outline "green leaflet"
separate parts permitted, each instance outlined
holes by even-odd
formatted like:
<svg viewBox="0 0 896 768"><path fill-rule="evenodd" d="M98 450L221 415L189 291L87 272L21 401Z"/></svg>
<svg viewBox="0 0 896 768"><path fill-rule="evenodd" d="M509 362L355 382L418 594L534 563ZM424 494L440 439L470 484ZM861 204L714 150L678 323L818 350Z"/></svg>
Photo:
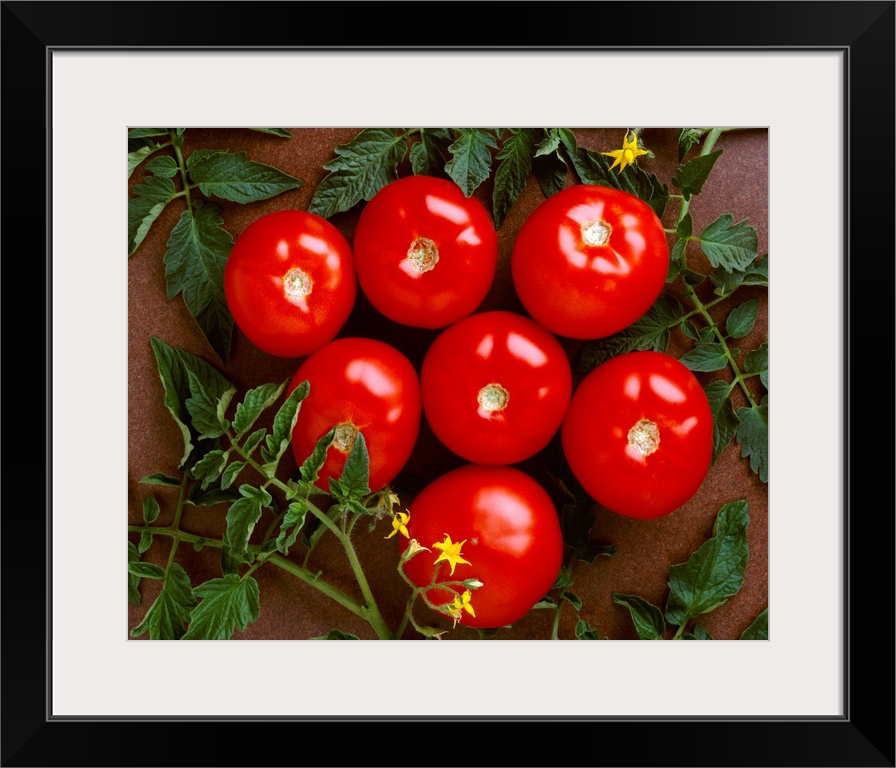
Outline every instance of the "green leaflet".
<svg viewBox="0 0 896 768"><path fill-rule="evenodd" d="M147 632L152 640L178 640L185 634L185 625L190 617L190 610L197 602L191 591L189 577L181 565L172 562L163 580L162 591L146 613L142 622L130 632L131 636L136 638Z"/></svg>
<svg viewBox="0 0 896 768"><path fill-rule="evenodd" d="M741 445L741 456L749 459L751 468L759 477L763 483L768 482L768 395L765 395L757 407L743 407L738 409L737 414L740 420L736 435L737 442Z"/></svg>
<svg viewBox="0 0 896 768"><path fill-rule="evenodd" d="M194 588L193 596L202 599L189 615L189 629L182 639L187 640L223 640L230 639L236 629L245 630L249 623L256 621L260 612L259 588L255 579L250 576L242 579L234 573L208 581Z"/></svg>
<svg viewBox="0 0 896 768"><path fill-rule="evenodd" d="M713 267L720 267L728 272L747 270L758 254L758 235L755 228L747 224L746 220L733 224L733 216L726 212L704 228L700 234L691 238L699 243Z"/></svg>
<svg viewBox="0 0 896 768"><path fill-rule="evenodd" d="M709 383L704 387L713 417L713 449L712 460L714 464L718 457L736 435L739 420L730 397L731 386L727 381L718 380Z"/></svg>
<svg viewBox="0 0 896 768"><path fill-rule="evenodd" d="M679 168L673 177L672 183L681 189L684 200L690 200L691 196L698 194L702 191L702 188L723 150L717 150L704 155L700 155L694 158Z"/></svg>
<svg viewBox="0 0 896 768"><path fill-rule="evenodd" d="M303 186L302 181L274 167L249 160L245 152L232 153L219 150L200 149L192 153L187 160L187 169L193 181L199 184L202 194L244 204L269 199L282 193Z"/></svg>
<svg viewBox="0 0 896 768"><path fill-rule="evenodd" d="M496 157L499 162L495 174L493 196L493 212L496 228L500 228L514 203L525 188L532 166L532 153L535 145L536 135L535 129L508 129L510 133Z"/></svg>
<svg viewBox="0 0 896 768"><path fill-rule="evenodd" d="M490 149L497 148L497 141L491 133L483 129L463 129L459 129L460 136L448 147L451 158L444 169L468 198L489 176L492 160Z"/></svg>
<svg viewBox="0 0 896 768"><path fill-rule="evenodd" d="M620 593L612 593L613 602L628 609L640 640L661 640L666 627L662 612L650 602L638 596Z"/></svg>
<svg viewBox="0 0 896 768"><path fill-rule="evenodd" d="M766 607L757 617L745 631L739 637L740 640L768 640L768 610Z"/></svg>

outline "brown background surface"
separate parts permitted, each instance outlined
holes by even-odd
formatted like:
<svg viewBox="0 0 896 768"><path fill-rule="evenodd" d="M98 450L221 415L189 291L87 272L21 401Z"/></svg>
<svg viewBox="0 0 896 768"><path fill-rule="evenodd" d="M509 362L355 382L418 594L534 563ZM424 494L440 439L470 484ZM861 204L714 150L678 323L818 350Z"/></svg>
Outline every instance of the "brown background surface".
<svg viewBox="0 0 896 768"><path fill-rule="evenodd" d="M668 516L654 521L633 520L595 506L591 540L617 545L618 556L577 564L572 589L582 600L581 617L610 640L638 639L627 609L612 602L612 592L634 593L664 608L669 566L685 561L711 534L716 514L722 504L742 499L749 503L749 560L741 592L699 621L716 640L735 639L768 604L768 492L734 443L723 452L693 499ZM153 492L161 503L160 525L172 522L178 490L142 484L140 479L157 471L175 475L183 447L180 431L163 403L164 392L149 343L152 336L205 358L238 387L237 399L249 388L291 378L302 359L275 358L257 349L236 329L228 362L222 365L179 297L167 299L163 259L169 234L184 209L177 201L167 206L129 262L128 477L129 524L142 523L142 499ZM305 186L265 201L244 205L213 199L221 208L225 228L235 238L261 214L288 208L306 209L336 146L351 140L361 128L315 129L291 128L293 139L283 139L249 129L187 129L183 154L202 147L246 152L250 160L270 164L302 180ZM745 219L758 230L760 255L768 251L768 131L757 129L724 133L714 148L724 150L701 194L691 200L695 232L725 212L738 221ZM324 635L334 627L370 640L376 636L366 623L314 589L276 567L266 564L254 573L260 588L260 618L233 639L301 639ZM370 533L360 524L356 544L384 616L393 627L398 623L408 592L396 572L398 540L383 538L392 528L385 519ZM514 237L530 212L545 198L532 175L499 231L499 264L495 282L480 311L502 309L525 313L512 288L509 263ZM419 367L427 347L439 332L403 327L377 314L359 290L356 307L339 336L367 335L390 342ZM436 440L424 421L413 457L394 484L405 506L413 499L410 490L463 463ZM676 130L646 127L641 137L656 157L639 159L639 165L669 184L677 166ZM342 549L326 536L315 551L311 566L322 569L327 580L353 594L359 594ZM193 586L221 575L218 549L179 545L176 558L190 575ZM720 318L748 298L759 297L761 310L756 327L736 346L749 351L768 338L767 289L744 288L712 310ZM186 506L181 527L194 534L220 538L227 508ZM510 629L502 629L494 639L548 639L554 612L532 611ZM602 129L574 129L580 146L599 151L618 148L624 128ZM159 591L159 581L141 581L142 606L128 605L128 630L136 626ZM351 243L362 204L331 219ZM159 535L142 559L165 566L171 541ZM575 614L568 605L561 616L560 637L574 639ZM545 484L549 483L538 457L518 466ZM675 331L669 352L677 357L689 348L690 342ZM709 271L699 248L688 248L691 267ZM460 625L443 639L477 639L477 633ZM491 179L474 193L491 210ZM281 463L282 476L297 469L289 450ZM672 227L678 203L670 202L663 222ZM579 343L561 339L574 363ZM142 166L129 180L129 189L143 179ZM262 534L271 519L268 511L255 530ZM703 383L729 371L696 375ZM411 173L406 164L399 174Z"/></svg>

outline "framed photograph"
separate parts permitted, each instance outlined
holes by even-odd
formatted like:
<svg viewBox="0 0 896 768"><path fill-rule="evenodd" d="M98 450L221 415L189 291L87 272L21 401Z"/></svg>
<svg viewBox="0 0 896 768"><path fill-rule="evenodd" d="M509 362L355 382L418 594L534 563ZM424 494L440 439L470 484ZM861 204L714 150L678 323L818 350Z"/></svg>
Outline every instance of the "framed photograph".
<svg viewBox="0 0 896 768"><path fill-rule="evenodd" d="M859 390L850 373L859 331L892 322L892 247L880 257L880 226L892 233L893 192L879 177L893 167L894 3L520 3L521 18L564 17L565 38L626 12L639 19L607 47L569 38L530 45L329 46L273 20L334 7L308 3L54 3L3 3L7 266L18 286L21 223L39 232L46 271L45 434L13 450L44 457L45 515L28 514L30 495L7 505L3 692L19 711L4 707L3 765L122 765L121 753L107 735L123 723L177 730L178 760L203 766L258 763L255 736L209 749L222 733L296 720L330 728L409 723L434 736L478 721L530 729L528 737L486 759L497 764L782 765L894 765L892 646L893 521L875 514L872 536L858 529L862 509L880 509L880 482L852 448L854 435L879 422L879 399ZM650 210L673 258L656 291L675 299L667 335L624 349L669 352L709 396L714 381L732 385L710 408L714 450L683 497L665 480L655 513L639 520L572 460L574 437L555 423L532 453L494 462L536 480L565 514L563 535L584 524L574 558L562 555L563 585L536 575L557 567L547 549L519 572L550 598L519 617L469 579L434 595L443 612L405 611L407 585L387 567L419 536L453 578L477 560L469 543L488 533L423 529L423 505L406 507L447 471L488 463L421 398L413 458L375 481L373 438L353 441L328 487L343 507L363 512L355 537L338 528L309 559L289 558L288 547L318 543L301 514L327 517L294 502L328 471L322 456L277 442L276 409L313 370L297 368L334 337L389 344L418 372L445 328L483 311L554 323L564 306L543 314L538 283L514 266L541 201L559 199L559 163L570 188L591 186L623 193ZM289 348L230 295L233 326L214 318L198 267L215 270L215 245L201 236L180 247L184 230L209 215L234 243L281 210L318 212L335 250L352 244L358 282L352 313L313 349ZM472 275L457 296L475 306L457 318L418 323L359 266L365 238L377 244L402 225L362 220L362 214L394 178L429 177L467 188L457 206L475 205L494 228L494 264L480 296ZM249 434L249 391L273 411L264 462L286 462L306 485L245 480L251 462L187 463L191 440L213 437L224 399L240 439ZM553 336L572 363L570 390L620 354L593 341L632 328L630 321L574 339L559 324ZM119 253L126 191L118 186L125 130L128 134L129 201L139 184L171 184L188 205L129 210L128 261ZM706 569L707 543L716 562L736 559L728 590L690 610L676 603ZM379 181L351 179L351 153L387 135L398 145ZM173 562L188 578L182 606L150 613ZM217 162L264 177L265 194L215 178ZM7 334L9 360L35 358L33 334ZM476 4L482 28L506 26L508 5ZM478 407L499 412L516 390L491 383ZM122 511L128 496L129 598L125 615ZM169 747L157 736L133 765L163 763ZM345 5L362 29L374 23L383 6ZM344 746L339 762L362 765L376 761L359 745ZM436 258L425 238L407 261L428 271ZM538 758L531 723L547 728L552 751ZM325 587L313 582L336 556L346 564ZM207 426L194 434L177 419L181 406ZM241 24L225 30L205 22L240 11ZM460 509L463 478L452 475L450 502ZM200 600L221 609L180 621ZM749 432L754 413L768 426L765 441ZM367 589L383 592L371 622ZM181 376L192 404L171 397ZM199 723L213 738L180 739ZM874 279L856 268L876 252ZM506 158L526 157L521 182L515 172ZM349 646L295 640L352 638ZM354 569L355 555L368 566L369 584ZM600 748L579 729L600 727ZM859 680L886 689L883 704ZM635 443L647 447L654 434L644 426ZM590 502L582 524L578 483ZM396 377L402 364L393 358L383 370ZM192 486L172 484L185 467ZM568 461L551 465L551 445ZM143 642L184 637L200 643Z"/></svg>

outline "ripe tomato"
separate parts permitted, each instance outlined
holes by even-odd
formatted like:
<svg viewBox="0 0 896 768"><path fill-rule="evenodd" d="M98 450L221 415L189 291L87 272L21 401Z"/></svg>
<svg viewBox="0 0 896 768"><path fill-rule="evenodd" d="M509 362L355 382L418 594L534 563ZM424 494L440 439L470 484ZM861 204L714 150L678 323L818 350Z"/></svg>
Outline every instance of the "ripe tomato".
<svg viewBox="0 0 896 768"><path fill-rule="evenodd" d="M461 544L459 555L466 563L456 559L454 573L450 573L450 558L439 563L438 582L478 579L484 586L471 591L470 606L476 615L461 610L458 622L472 627L495 628L518 621L552 588L561 567L563 544L557 512L547 493L535 480L516 468L469 464L450 471L425 487L409 505L408 535L432 551L419 553L404 564L405 573L418 587L431 584L439 550L433 544L445 542L446 534L454 545ZM452 603L455 595L445 588L428 592L429 600L436 606ZM402 553L410 542L401 539ZM457 585L459 596L466 590L463 586Z"/></svg>
<svg viewBox="0 0 896 768"><path fill-rule="evenodd" d="M668 246L662 223L647 204L630 194L603 186L582 184L564 189L539 205L524 223L516 238L511 258L512 280L521 302L534 319L552 332L568 338L589 339L605 337L624 329L640 318L657 299L665 283L669 266Z"/></svg>
<svg viewBox="0 0 896 768"><path fill-rule="evenodd" d="M339 478L359 430L364 435L369 455L369 486L372 491L377 491L392 481L410 457L418 435L422 410L419 378L410 361L398 350L384 342L363 338L343 338L331 342L307 358L298 369L288 388L288 393L306 379L310 385L309 395L301 404L293 434L292 443L297 462L301 464L312 452L318 439L337 425L336 440L330 448L317 485L329 492L328 477Z"/></svg>
<svg viewBox="0 0 896 768"><path fill-rule="evenodd" d="M409 176L388 184L375 194L360 214L353 241L355 259L360 286L372 305L385 316L401 324L431 329L444 327L472 313L484 299L492 284L497 265L497 234L488 213L477 199L465 197L460 188L451 181L427 176Z"/></svg>
<svg viewBox="0 0 896 768"><path fill-rule="evenodd" d="M677 509L694 495L705 478L711 463L713 436L712 413L703 389L691 371L676 359L658 352L642 351L619 355L598 366L583 379L573 394L561 431L563 450L571 470L588 494L605 507L620 514L643 519L657 518Z"/></svg>
<svg viewBox="0 0 896 768"><path fill-rule="evenodd" d="M426 354L421 373L424 412L435 435L452 451L468 461L485 464L510 464L526 459L545 447L560 426L570 399L572 384L570 365L565 352L554 336L527 317L507 311L492 311L472 315L450 326L437 337Z"/></svg>
<svg viewBox="0 0 896 768"><path fill-rule="evenodd" d="M255 346L270 354L283 357L301 357L309 354L333 339L346 321L354 305L357 291L352 254L347 241L335 226L319 216L300 210L285 210L264 215L248 226L235 242L225 267L223 283L226 301L237 326Z"/></svg>

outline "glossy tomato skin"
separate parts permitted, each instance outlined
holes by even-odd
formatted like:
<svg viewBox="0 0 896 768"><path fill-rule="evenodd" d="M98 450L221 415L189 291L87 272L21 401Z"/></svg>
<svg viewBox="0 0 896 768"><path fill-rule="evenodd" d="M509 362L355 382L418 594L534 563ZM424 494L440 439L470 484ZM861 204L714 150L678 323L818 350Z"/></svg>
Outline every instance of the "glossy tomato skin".
<svg viewBox="0 0 896 768"><path fill-rule="evenodd" d="M225 267L223 283L226 301L237 326L255 346L272 355L283 357L303 357L315 351L334 338L347 320L356 299L357 287L353 258L348 241L330 222L314 214L298 210L285 210L266 214L250 224L236 240Z"/></svg>
<svg viewBox="0 0 896 768"><path fill-rule="evenodd" d="M429 176L409 176L387 184L364 206L355 231L353 247L360 287L371 303L380 313L401 324L430 329L442 328L472 313L485 298L493 282L497 265L497 234L487 211L475 197L467 198L454 182Z"/></svg>
<svg viewBox="0 0 896 768"><path fill-rule="evenodd" d="M572 379L568 357L555 337L529 318L507 311L489 311L475 314L461 320L442 331L426 352L421 371L424 413L435 435L452 451L468 461L483 464L511 464L527 459L546 446L561 424L571 395Z"/></svg>
<svg viewBox="0 0 896 768"><path fill-rule="evenodd" d="M331 342L310 356L300 366L289 385L288 394L306 379L310 385L309 394L301 404L294 429L292 443L297 462L301 464L312 452L318 439L335 426L348 424L348 435L356 428L363 434L368 449L370 466L369 484L371 491L377 491L392 481L410 457L418 436L422 410L419 376L409 360L398 350L384 342L363 338L342 338ZM340 477L352 443L343 444L343 451L335 445L330 447L317 486L329 492L328 478Z"/></svg>
<svg viewBox="0 0 896 768"><path fill-rule="evenodd" d="M448 472L425 487L409 505L408 535L432 551L419 553L404 564L405 574L418 586L428 585L432 578L438 551L433 546L448 534L454 543L464 542L460 555L471 564L458 563L452 576L447 563L440 563L438 581L478 579L484 586L471 591L471 604L475 611L475 617L462 610L459 623L472 627L495 628L518 621L552 588L561 567L563 544L557 512L546 491L528 475L512 467L468 464ZM454 597L446 590L435 590L428 595L435 606L450 603ZM407 548L408 540L401 538L401 551Z"/></svg>
<svg viewBox="0 0 896 768"><path fill-rule="evenodd" d="M524 223L515 241L511 259L512 280L521 302L532 317L549 330L561 336L578 339L602 338L622 330L640 318L652 305L663 289L669 268L668 245L661 221L647 204L630 194L607 187L583 184L561 190L539 205Z"/></svg>
<svg viewBox="0 0 896 768"><path fill-rule="evenodd" d="M620 355L601 364L587 375L575 390L561 430L562 445L570 469L589 495L610 510L633 518L652 519L671 513L690 499L700 487L711 465L713 438L712 413L704 391L690 370L673 357L653 351L640 351Z"/></svg>

